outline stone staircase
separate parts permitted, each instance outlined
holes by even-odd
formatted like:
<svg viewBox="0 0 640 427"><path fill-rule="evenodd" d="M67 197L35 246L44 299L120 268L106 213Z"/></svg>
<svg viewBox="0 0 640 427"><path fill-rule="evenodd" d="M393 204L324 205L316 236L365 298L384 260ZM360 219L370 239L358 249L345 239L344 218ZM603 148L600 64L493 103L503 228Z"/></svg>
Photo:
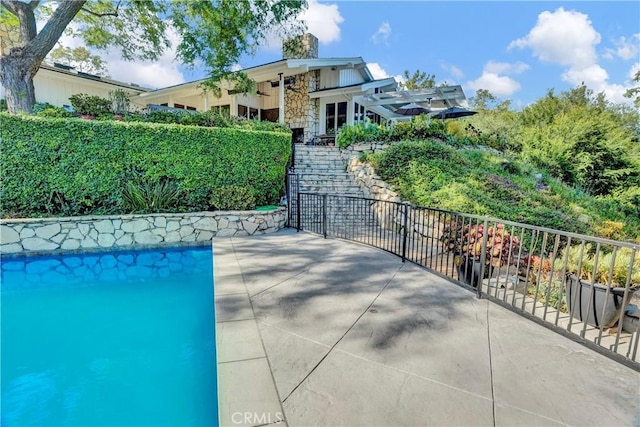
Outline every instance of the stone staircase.
<svg viewBox="0 0 640 427"><path fill-rule="evenodd" d="M353 239L358 235L369 232L378 222L377 217L371 210L372 203L361 199L366 196L346 169L346 165L340 154L339 148L328 146L317 146L295 145L295 167L293 171L298 177L298 191L302 193L313 193L327 196L326 214L328 227L332 230L332 234ZM301 228L311 231L322 233L322 199L318 198L304 198L302 203L301 218ZM294 208L292 215L297 215ZM297 219L292 218L292 225ZM358 197L353 199L345 196Z"/></svg>
<svg viewBox="0 0 640 427"><path fill-rule="evenodd" d="M364 197L364 193L346 170L346 166L340 155L339 148L328 146L318 146L296 145L295 150L295 168L294 172L299 175L299 191L322 194L334 194L344 196L351 196Z"/></svg>

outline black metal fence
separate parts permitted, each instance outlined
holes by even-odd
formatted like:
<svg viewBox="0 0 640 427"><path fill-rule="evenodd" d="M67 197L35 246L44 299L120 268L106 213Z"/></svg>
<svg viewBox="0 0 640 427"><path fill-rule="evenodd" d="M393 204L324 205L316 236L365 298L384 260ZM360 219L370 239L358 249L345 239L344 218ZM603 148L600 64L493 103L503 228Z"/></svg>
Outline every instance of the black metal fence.
<svg viewBox="0 0 640 427"><path fill-rule="evenodd" d="M481 297L489 299L639 371L640 310L632 296L640 282L640 246L630 243L608 240L513 222L402 203L346 196L300 193L296 175L291 174L288 181L290 191L288 225L297 229L363 243L390 252L472 289Z"/></svg>

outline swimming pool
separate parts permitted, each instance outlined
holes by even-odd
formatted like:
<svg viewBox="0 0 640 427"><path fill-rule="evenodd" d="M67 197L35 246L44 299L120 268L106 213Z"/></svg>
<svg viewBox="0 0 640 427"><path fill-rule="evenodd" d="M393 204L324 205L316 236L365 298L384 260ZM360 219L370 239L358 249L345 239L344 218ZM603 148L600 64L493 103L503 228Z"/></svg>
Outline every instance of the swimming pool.
<svg viewBox="0 0 640 427"><path fill-rule="evenodd" d="M1 265L1 310L2 355L1 366L2 426L38 426L69 425L138 426L217 425L216 364L214 331L212 251L210 247L169 250L150 250L62 256L3 259Z"/></svg>

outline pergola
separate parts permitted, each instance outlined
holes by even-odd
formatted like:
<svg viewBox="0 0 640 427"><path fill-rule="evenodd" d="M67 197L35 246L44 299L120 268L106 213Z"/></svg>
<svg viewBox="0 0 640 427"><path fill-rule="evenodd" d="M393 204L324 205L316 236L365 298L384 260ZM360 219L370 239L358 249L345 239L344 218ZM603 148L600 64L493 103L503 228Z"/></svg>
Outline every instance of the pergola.
<svg viewBox="0 0 640 427"><path fill-rule="evenodd" d="M396 110L406 104L413 103L423 106L433 112L441 111L451 107L466 107L466 98L460 85L454 86L444 86L414 90L395 91L387 92L373 93L354 97L354 101L368 109L379 114L387 119L407 120L411 117L395 113Z"/></svg>

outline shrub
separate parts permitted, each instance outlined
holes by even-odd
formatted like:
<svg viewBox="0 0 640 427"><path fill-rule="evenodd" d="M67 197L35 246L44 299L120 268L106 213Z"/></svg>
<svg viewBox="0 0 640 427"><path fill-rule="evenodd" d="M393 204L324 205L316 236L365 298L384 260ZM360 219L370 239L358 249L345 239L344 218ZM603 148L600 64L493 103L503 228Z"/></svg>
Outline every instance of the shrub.
<svg viewBox="0 0 640 427"><path fill-rule="evenodd" d="M217 210L245 210L255 208L256 204L253 189L243 186L224 186L215 188L214 188L210 199L210 203L213 208Z"/></svg>
<svg viewBox="0 0 640 427"><path fill-rule="evenodd" d="M35 114L41 117L60 118L67 118L72 117L72 114L63 108L54 106L50 106L40 111Z"/></svg>
<svg viewBox="0 0 640 427"><path fill-rule="evenodd" d="M174 181L165 178L155 182L144 181L134 182L127 182L122 192L122 205L125 212L130 213L146 213L165 212L175 210L179 203L182 194Z"/></svg>
<svg viewBox="0 0 640 427"><path fill-rule="evenodd" d="M92 96L81 93L79 94L75 94L69 97L72 106L75 112L81 115L86 115L97 116L110 113L111 109L111 101L97 96Z"/></svg>
<svg viewBox="0 0 640 427"><path fill-rule="evenodd" d="M225 186L242 186L252 188L257 205L277 204L284 191L285 166L290 155L291 134L189 126L107 121L89 121L0 114L0 126L3 130L0 151L0 174L2 181L0 192L0 206L2 215L36 216L123 213L123 190L130 181L156 183L164 179L172 180L183 194L172 210L208 210L213 189Z"/></svg>

